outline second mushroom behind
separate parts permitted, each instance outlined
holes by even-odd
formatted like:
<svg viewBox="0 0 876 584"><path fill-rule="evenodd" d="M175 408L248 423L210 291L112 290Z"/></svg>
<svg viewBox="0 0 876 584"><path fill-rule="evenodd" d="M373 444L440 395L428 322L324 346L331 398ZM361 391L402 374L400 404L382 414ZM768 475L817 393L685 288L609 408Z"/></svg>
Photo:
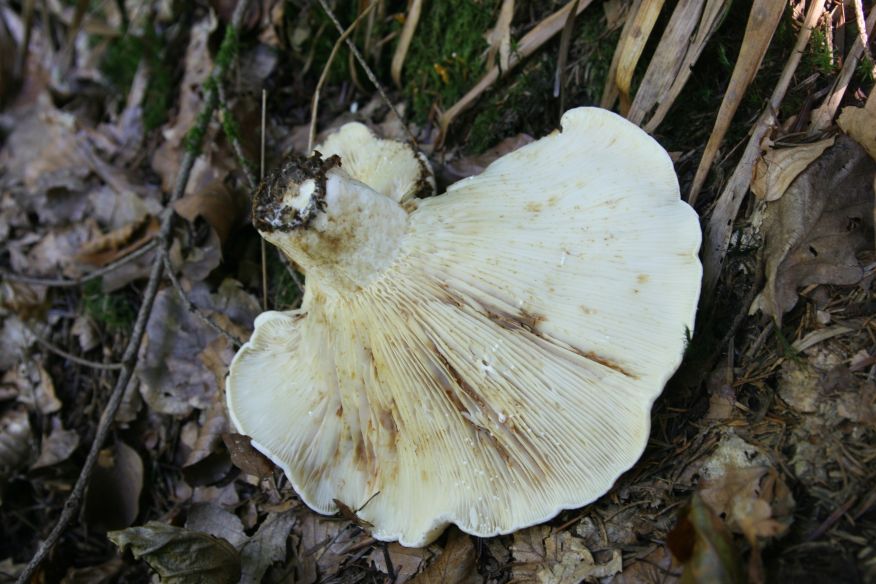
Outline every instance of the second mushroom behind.
<svg viewBox="0 0 876 584"><path fill-rule="evenodd" d="M641 130L612 112L580 107L564 114L561 130L494 161L481 175L460 181L435 198L416 199L434 185L423 158L404 145L377 139L362 125L347 125L308 158L292 159L262 186L255 200L254 221L261 234L301 267L308 279L301 309L260 315L252 338L236 355L227 380L227 403L234 426L283 469L304 503L323 514L337 513L336 499L359 511L359 517L373 526L373 537L417 547L429 543L450 523L483 538L545 521L564 509L580 507L600 497L640 456L648 439L651 406L679 364L693 323L700 283L700 230L695 212L681 201L672 163L661 146Z"/></svg>

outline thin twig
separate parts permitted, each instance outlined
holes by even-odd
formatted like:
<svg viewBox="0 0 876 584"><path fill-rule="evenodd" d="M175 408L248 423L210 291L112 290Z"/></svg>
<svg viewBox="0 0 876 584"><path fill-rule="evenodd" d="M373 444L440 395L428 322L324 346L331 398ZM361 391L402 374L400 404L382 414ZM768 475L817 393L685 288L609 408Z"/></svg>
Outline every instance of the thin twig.
<svg viewBox="0 0 876 584"><path fill-rule="evenodd" d="M156 248L157 242L153 239L141 247L129 254L101 268L76 279L58 278L44 278L19 274L2 269L0 269L0 278L10 281L19 282L32 285L37 285L53 287L74 287L79 286L87 282L101 277L108 273L145 255Z"/></svg>
<svg viewBox="0 0 876 584"><path fill-rule="evenodd" d="M245 176L250 190L254 190L258 185L256 177L252 171L245 156L238 136L234 134L226 133L228 139ZM218 89L219 103L223 115L231 115L225 90L224 85L219 84Z"/></svg>
<svg viewBox="0 0 876 584"><path fill-rule="evenodd" d="M382 85L377 79L370 67L356 47L352 40L348 38L346 43L354 57L363 69L368 78L378 91L383 101L400 121L405 132L412 145L417 146L417 140L411 132L404 119L400 113L389 99ZM340 34L344 34L344 29L325 0L319 0L320 5L332 21Z"/></svg>
<svg viewBox="0 0 876 584"><path fill-rule="evenodd" d="M140 308L128 343L123 354L122 363L123 367L101 416L91 447L76 482L65 503L60 516L49 534L39 547L18 578L18 584L28 584L36 570L57 542L77 513L101 449L108 435L136 366L139 349L162 278L164 264L162 258L171 245L174 216L172 207L168 205L162 214L161 226L157 239L160 247L153 261L149 279L143 295L143 302ZM211 75L214 82L207 85L207 94L193 135L203 136L218 102L216 87L224 76L226 61L218 61ZM189 145L183 158L175 186L170 198L170 204L180 197L185 189L201 143ZM236 41L235 35L240 25L249 0L239 0L229 24L232 29L223 42L223 48Z"/></svg>
<svg viewBox="0 0 876 584"><path fill-rule="evenodd" d="M51 352L56 354L70 361L83 366L95 369L106 370L121 370L124 366L120 363L104 363L93 361L79 357L68 352L55 345L35 332L32 328L23 322L25 328L31 333L37 342Z"/></svg>
<svg viewBox="0 0 876 584"><path fill-rule="evenodd" d="M263 181L265 174L265 154L266 132L266 100L267 94L265 88L262 91L261 116L260 149L260 180ZM262 280L262 310L268 310L268 287L267 264L267 250L265 238L261 237L260 242L261 270Z"/></svg>
<svg viewBox="0 0 876 584"><path fill-rule="evenodd" d="M373 0L357 17L349 27L343 31L333 46L328 58L324 64L323 69L313 93L311 103L311 118L308 137L308 142L307 153L309 154L313 148L316 136L316 132L319 96L322 88L326 81L332 64L341 46L355 30L361 21L371 10L377 4Z"/></svg>
<svg viewBox="0 0 876 584"><path fill-rule="evenodd" d="M167 253L162 254L165 272L179 296L181 301L185 304L190 313L195 315L219 334L226 338L230 343L236 347L242 346L245 343L238 337L218 324L209 314L207 314L191 301L182 286L174 271Z"/></svg>

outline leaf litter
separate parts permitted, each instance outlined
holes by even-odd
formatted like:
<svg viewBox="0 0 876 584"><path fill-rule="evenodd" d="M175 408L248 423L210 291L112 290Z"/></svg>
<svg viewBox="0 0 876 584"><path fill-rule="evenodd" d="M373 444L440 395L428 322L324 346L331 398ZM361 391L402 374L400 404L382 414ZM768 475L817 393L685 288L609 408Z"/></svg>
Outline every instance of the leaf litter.
<svg viewBox="0 0 876 584"><path fill-rule="evenodd" d="M731 182L734 203L718 211L738 249L714 275L720 301L741 304L757 270L744 245L762 245L764 284L753 306L732 306L742 316L716 361L687 360L700 382L690 383L683 369L656 406L651 444L642 460L601 501L510 535L480 541L451 528L435 545L415 550L373 541L363 524L316 515L302 506L280 472L241 436L230 434L222 397L225 371L235 348L200 318L206 314L244 340L258 311L261 275L257 244L249 225L240 155L256 161L261 87L268 86L268 165L307 141L307 92L321 71L319 42L335 43L318 10L292 11L293 3L261 2L248 18L238 66L224 90L229 100L209 126L184 197L173 206L186 221L177 224L169 259L194 313L168 283L158 294L139 356L136 382L129 386L111 439L101 451L76 536L63 541L41 574L71 582L148 576L140 557L165 581L236 581L676 582L794 581L802 575L825 580L866 581L876 576L872 494L876 405L873 309L873 100L858 79L832 87L835 75L814 76L788 92L809 91L800 109L772 102ZM0 67L0 100L8 108L0 121L0 235L3 270L19 275L76 278L121 260L152 240L167 196L176 180L234 2L175 14L169 4L123 13L113 2L88 15L72 49L71 81L57 82L49 75L63 51L51 51L40 22L67 28L72 13L38 6L36 20L1 7L0 41L21 46L23 25L32 30L24 88L10 99L6 61ZM424 127L404 126L359 80L356 68L328 77L321 128L357 118L396 138L415 131L445 182L476 174L498 156L553 128L537 124L502 128L492 151L461 157L472 122L538 68L538 59L559 50L548 41L562 30L578 35L595 18L607 31L621 28L615 71L599 81L619 89L630 118L652 131L671 125L697 81L694 68L746 36L754 40L727 69L726 105L695 113L716 126L708 145L683 141L677 146L681 184L702 188L704 221L713 217L708 171L731 172L735 154L725 152L724 136L750 127L734 113L746 109L745 87L756 87L786 26L808 42L803 19L816 5L793 1L790 10L752 13L719 0L661 3L569 2L549 8L518 2L492 2L494 28L478 32L484 76L462 80L469 93L445 112L432 111ZM0 300L0 514L0 574L18 574L62 507L113 378L44 349L24 325L86 362L117 359L131 322L112 329L106 315L81 309L88 294L102 310L137 303L155 255L153 251L101 277L96 289L56 288L4 278ZM114 45L113 35L86 42L95 22L118 32L126 18L130 35L155 27L174 48L172 105L163 125L150 132L143 123L158 63L134 62L129 92L113 94L96 64ZM369 24L352 36L391 77L401 79L416 65L397 49L405 7L381 2ZM583 39L566 45L565 71L549 71L563 81L565 103L578 105ZM792 135L823 96L814 127L831 131L833 113L843 134ZM827 30L858 40L857 31L837 28L838 7L829 5ZM417 43L417 14L428 2L408 6L409 42ZM843 65L842 76L865 51L853 47ZM687 166L706 147L698 177ZM112 541L133 553L114 552L103 533L110 528ZM404 112L409 94L391 95ZM693 348L707 343L699 330Z"/></svg>

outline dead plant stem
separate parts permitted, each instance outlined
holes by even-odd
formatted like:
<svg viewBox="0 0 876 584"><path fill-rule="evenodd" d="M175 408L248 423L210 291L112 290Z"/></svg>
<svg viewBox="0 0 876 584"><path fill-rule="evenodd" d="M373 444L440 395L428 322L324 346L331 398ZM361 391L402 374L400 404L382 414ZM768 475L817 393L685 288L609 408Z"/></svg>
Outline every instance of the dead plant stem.
<svg viewBox="0 0 876 584"><path fill-rule="evenodd" d="M390 100L381 84L351 39L347 38L345 42L356 60L364 70L368 78L378 91L383 101L390 109L400 122L411 144L416 146L417 140L411 132L404 119L400 113ZM339 34L343 35L344 29L325 0L318 0L321 6L325 12L333 22Z"/></svg>
<svg viewBox="0 0 876 584"><path fill-rule="evenodd" d="M316 137L316 132L318 112L318 105L321 90L327 80L329 72L342 43L346 41L355 30L363 18L367 16L376 4L373 0L357 17L349 27L343 31L334 44L329 56L325 63L317 84L313 93L311 103L311 119L309 128L307 152L308 154L312 151Z"/></svg>
<svg viewBox="0 0 876 584"><path fill-rule="evenodd" d="M0 270L0 278L10 281L18 282L33 285L55 287L73 287L81 285L87 282L101 277L108 273L145 255L156 248L157 240L153 240L131 253L95 271L76 279L56 278L44 278L19 274L5 270Z"/></svg>

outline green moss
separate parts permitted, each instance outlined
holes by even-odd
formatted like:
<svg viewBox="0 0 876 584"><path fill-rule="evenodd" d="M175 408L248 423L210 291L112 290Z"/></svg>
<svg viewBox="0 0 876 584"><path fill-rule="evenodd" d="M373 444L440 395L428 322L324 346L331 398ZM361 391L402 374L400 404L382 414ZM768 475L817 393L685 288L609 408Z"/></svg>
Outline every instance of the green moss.
<svg viewBox="0 0 876 584"><path fill-rule="evenodd" d="M203 107L199 112L194 125L189 130L186 135L185 142L185 148L188 153L199 154L203 139L209 124L213 112L211 107ZM203 87L206 94L212 97L213 102L217 101L216 96L216 81L211 75L204 83Z"/></svg>
<svg viewBox="0 0 876 584"><path fill-rule="evenodd" d="M837 66L833 61L832 55L825 32L821 27L817 27L812 30L810 41L803 59L801 61L801 71L814 71L828 76L834 74Z"/></svg>
<svg viewBox="0 0 876 584"><path fill-rule="evenodd" d="M116 88L125 93L129 90L144 52L144 44L141 38L130 35L124 35L111 41L108 46L103 58L100 69L109 82Z"/></svg>
<svg viewBox="0 0 876 584"><path fill-rule="evenodd" d="M83 305L86 314L98 323L104 326L108 333L115 333L128 331L133 325L136 315L133 305L124 294L117 292L107 294L102 291L100 279L87 282L83 288Z"/></svg>
<svg viewBox="0 0 876 584"><path fill-rule="evenodd" d="M220 111L220 118L224 132L229 142L240 141L240 129L236 119L231 111L224 107L222 107ZM255 175L255 165L249 160L244 157L238 162L248 168Z"/></svg>
<svg viewBox="0 0 876 584"><path fill-rule="evenodd" d="M405 92L411 104L413 121L423 123L428 117L434 106L444 109L448 108L468 91L485 72L484 54L487 47L483 34L494 25L498 0L444 0L426 3L405 62Z"/></svg>
<svg viewBox="0 0 876 584"><path fill-rule="evenodd" d="M267 257L269 280L271 284L271 290L272 306L277 310L288 310L298 306L302 295L302 291L298 287L284 264L279 257L279 253L273 246L269 246ZM304 278L302 275L301 279L303 282Z"/></svg>
<svg viewBox="0 0 876 584"><path fill-rule="evenodd" d="M149 69L149 76L143 104L144 126L149 130L159 127L166 121L174 88L172 70L167 61L164 48L165 43L152 26L146 28L143 36L125 35L113 40L108 47L101 65L101 69L107 79L116 90L123 94L128 93L141 61L145 60Z"/></svg>

